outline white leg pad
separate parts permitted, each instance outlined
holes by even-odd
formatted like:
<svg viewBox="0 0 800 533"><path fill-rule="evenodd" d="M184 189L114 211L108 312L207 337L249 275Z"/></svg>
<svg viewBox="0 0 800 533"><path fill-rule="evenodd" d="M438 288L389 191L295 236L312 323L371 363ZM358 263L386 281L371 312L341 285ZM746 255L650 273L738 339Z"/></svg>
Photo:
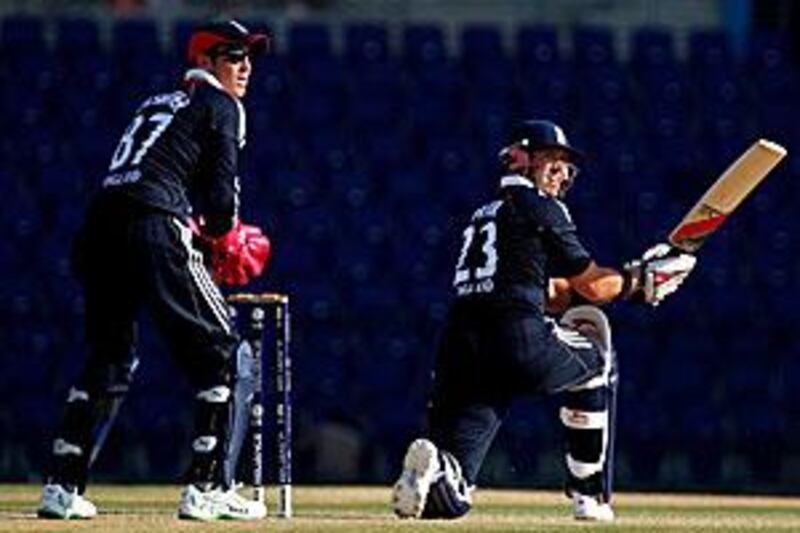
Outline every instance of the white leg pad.
<svg viewBox="0 0 800 533"><path fill-rule="evenodd" d="M611 329L609 321L604 312L595 306L584 305L572 308L567 311L561 319L561 325L577 330L583 324L590 324L592 332L597 332L591 338L599 347L604 360L603 373L583 383L573 386L568 390L575 391L598 388L607 385L609 380L609 375L611 371L613 349Z"/></svg>
<svg viewBox="0 0 800 533"><path fill-rule="evenodd" d="M599 334L598 338L592 339L600 344L603 351L610 351L613 345L610 322L604 312L599 307L588 305L585 305L572 308L565 312L560 321L561 325L576 329L583 323L590 323Z"/></svg>
<svg viewBox="0 0 800 533"><path fill-rule="evenodd" d="M608 411L594 412L583 411L571 409L563 406L560 410L560 418L564 426L573 429L598 429L605 430L608 425Z"/></svg>
<svg viewBox="0 0 800 533"><path fill-rule="evenodd" d="M599 461L590 463L576 460L569 454L566 455L566 462L570 471L576 478L585 479L595 474L602 472L605 464L605 451L603 451Z"/></svg>

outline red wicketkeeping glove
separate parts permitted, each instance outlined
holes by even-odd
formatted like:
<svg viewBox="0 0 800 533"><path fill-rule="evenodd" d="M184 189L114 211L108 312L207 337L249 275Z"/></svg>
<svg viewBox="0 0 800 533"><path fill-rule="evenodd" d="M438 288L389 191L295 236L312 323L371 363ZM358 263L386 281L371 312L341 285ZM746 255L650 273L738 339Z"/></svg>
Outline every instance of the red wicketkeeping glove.
<svg viewBox="0 0 800 533"><path fill-rule="evenodd" d="M271 244L260 228L237 221L227 233L219 237L202 236L210 252L209 268L213 278L218 284L231 285L244 285L263 272L271 255Z"/></svg>

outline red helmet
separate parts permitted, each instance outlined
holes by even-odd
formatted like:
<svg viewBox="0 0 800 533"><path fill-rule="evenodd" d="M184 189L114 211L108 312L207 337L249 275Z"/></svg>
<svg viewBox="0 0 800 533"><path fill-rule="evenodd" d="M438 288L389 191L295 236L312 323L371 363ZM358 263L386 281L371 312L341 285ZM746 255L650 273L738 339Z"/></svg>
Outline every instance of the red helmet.
<svg viewBox="0 0 800 533"><path fill-rule="evenodd" d="M187 59L190 65L196 65L200 55L215 55L227 53L233 51L242 51L254 55L261 55L267 53L270 48L270 37L264 33L252 33L242 24L234 20L210 23L197 28L192 32L187 49Z"/></svg>

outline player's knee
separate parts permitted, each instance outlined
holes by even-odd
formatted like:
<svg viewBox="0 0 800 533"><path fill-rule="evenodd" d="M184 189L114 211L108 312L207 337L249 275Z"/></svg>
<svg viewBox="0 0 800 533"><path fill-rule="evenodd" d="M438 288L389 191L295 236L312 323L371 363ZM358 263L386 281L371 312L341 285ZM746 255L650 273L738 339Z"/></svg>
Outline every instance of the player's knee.
<svg viewBox="0 0 800 533"><path fill-rule="evenodd" d="M423 518L440 519L453 519L463 516L471 510L472 504L472 493L474 489L464 477L459 462L450 454L442 450L439 455L441 468L439 475L430 488L425 508L422 515Z"/></svg>
<svg viewBox="0 0 800 533"><path fill-rule="evenodd" d="M602 352L608 352L612 350L612 339L610 323L607 316L600 308L589 305L584 305L569 309L562 317L560 321L562 325L569 327L578 331L598 345Z"/></svg>
<svg viewBox="0 0 800 533"><path fill-rule="evenodd" d="M595 344L602 359L602 370L598 375L571 388L570 391L575 391L600 388L609 385L613 373L616 366L609 320L603 311L596 307L587 305L573 308L567 311L561 319L561 324L577 331L588 338Z"/></svg>

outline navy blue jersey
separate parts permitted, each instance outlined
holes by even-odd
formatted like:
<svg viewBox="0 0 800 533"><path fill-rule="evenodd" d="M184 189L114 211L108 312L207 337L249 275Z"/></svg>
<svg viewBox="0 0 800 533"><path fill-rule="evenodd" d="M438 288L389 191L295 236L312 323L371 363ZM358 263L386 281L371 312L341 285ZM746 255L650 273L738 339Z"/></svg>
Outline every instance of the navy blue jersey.
<svg viewBox="0 0 800 533"><path fill-rule="evenodd" d="M189 71L194 74L187 88L153 96L145 100L139 107L115 149L103 186L105 193L115 195L122 194L142 204L184 217L192 213L194 207L206 218L207 230L210 234L221 234L229 229L238 213L239 189L237 173L238 153L244 142L244 112L240 103L224 91L217 80L203 71Z"/></svg>
<svg viewBox="0 0 800 533"><path fill-rule="evenodd" d="M478 208L463 232L463 241L453 283L458 297L488 299L503 303L521 302L533 305L540 311L545 301L548 280L552 277L570 277L585 271L592 258L576 236L576 228L565 205L558 200L539 192L528 180L518 176L506 176L501 181L501 187L496 199Z"/></svg>

